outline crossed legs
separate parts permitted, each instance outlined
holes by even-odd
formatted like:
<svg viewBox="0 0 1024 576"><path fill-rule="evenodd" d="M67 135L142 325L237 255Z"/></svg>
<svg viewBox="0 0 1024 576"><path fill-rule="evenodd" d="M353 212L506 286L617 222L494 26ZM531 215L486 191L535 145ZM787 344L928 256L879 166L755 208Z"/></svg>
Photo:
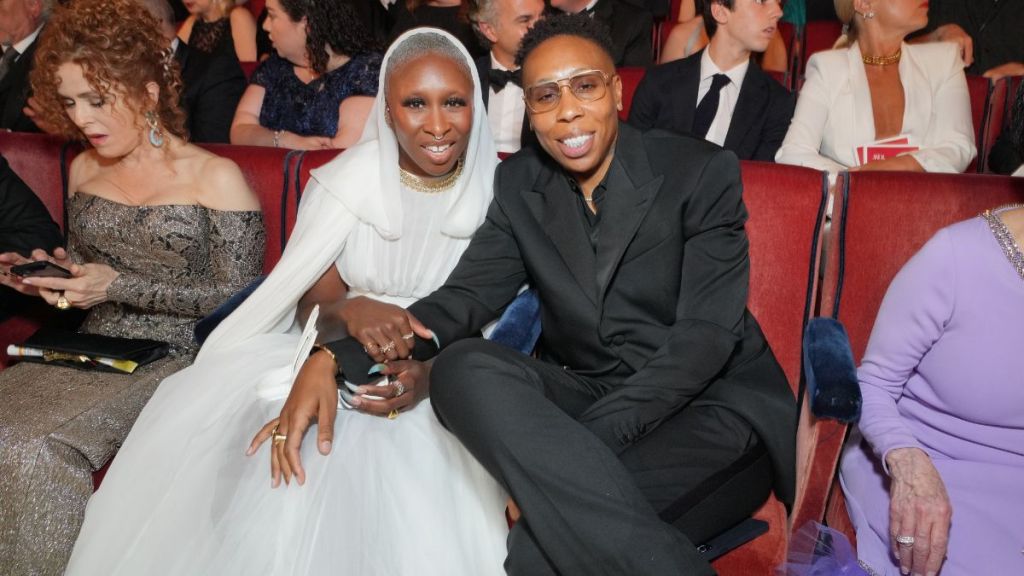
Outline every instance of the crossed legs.
<svg viewBox="0 0 1024 576"><path fill-rule="evenodd" d="M470 339L454 343L436 359L431 376L431 401L441 421L510 493L524 514L509 536L508 573L535 575L714 574L682 530L691 525L712 535L745 518L757 507L720 511L707 527L699 518L687 518L687 513L713 494L731 467L762 447L747 423L729 411L716 406L688 407L618 455L574 418L609 390L605 384L481 339Z"/></svg>

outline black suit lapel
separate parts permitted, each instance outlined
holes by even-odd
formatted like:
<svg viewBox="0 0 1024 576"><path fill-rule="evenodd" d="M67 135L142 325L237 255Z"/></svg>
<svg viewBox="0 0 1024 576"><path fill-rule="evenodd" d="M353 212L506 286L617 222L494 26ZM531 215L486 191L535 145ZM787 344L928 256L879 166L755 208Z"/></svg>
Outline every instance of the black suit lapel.
<svg viewBox="0 0 1024 576"><path fill-rule="evenodd" d="M579 205L564 173L552 161L547 160L534 185L534 189L525 196L528 205L561 256L567 267L588 298L596 305L597 301L595 277L595 256L582 222Z"/></svg>
<svg viewBox="0 0 1024 576"><path fill-rule="evenodd" d="M599 298L603 298L612 277L625 251L653 203L653 199L665 177L653 175L646 154L641 132L620 122L619 134L615 149L615 155L606 185L605 197L601 207L601 220L596 260L597 283Z"/></svg>
<svg viewBox="0 0 1024 576"><path fill-rule="evenodd" d="M769 79L753 60L749 66L740 89L740 93L733 113L723 147L730 150L739 151L742 142L753 126L762 124L757 120L764 114L768 104L769 89L767 83Z"/></svg>
<svg viewBox="0 0 1024 576"><path fill-rule="evenodd" d="M490 53L474 59L481 88L481 95L485 109L488 105L489 97L489 73L491 60L490 59Z"/></svg>
<svg viewBox="0 0 1024 576"><path fill-rule="evenodd" d="M33 123L24 116L23 109L30 93L29 76L32 66L35 52L39 42L37 37L12 65L0 83L0 126L18 131L38 131Z"/></svg>
<svg viewBox="0 0 1024 576"><path fill-rule="evenodd" d="M682 97L681 102L673 102L667 103L671 108L677 110L680 119L678 126L684 132L689 133L692 129L697 101L700 79L700 61L703 50L685 59L680 62L678 83L680 87L678 92Z"/></svg>

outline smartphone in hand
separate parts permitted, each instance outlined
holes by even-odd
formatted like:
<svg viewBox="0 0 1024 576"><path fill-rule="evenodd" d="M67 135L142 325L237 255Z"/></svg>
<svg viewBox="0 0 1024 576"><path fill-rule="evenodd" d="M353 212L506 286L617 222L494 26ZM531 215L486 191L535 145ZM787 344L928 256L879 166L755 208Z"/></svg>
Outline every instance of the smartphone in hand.
<svg viewBox="0 0 1024 576"><path fill-rule="evenodd" d="M49 261L36 261L11 267L10 274L21 277L48 277L71 278L72 275L70 271Z"/></svg>

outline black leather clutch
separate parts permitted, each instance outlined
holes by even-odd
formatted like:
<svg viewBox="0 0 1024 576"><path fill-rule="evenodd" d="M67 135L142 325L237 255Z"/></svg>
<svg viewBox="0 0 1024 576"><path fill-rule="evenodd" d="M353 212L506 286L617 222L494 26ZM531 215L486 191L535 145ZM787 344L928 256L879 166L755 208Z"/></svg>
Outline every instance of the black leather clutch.
<svg viewBox="0 0 1024 576"><path fill-rule="evenodd" d="M133 339L48 329L44 328L38 331L25 341L15 355L26 361L58 365L81 369L130 374L137 368L162 358L168 354L169 346L167 342L145 339Z"/></svg>

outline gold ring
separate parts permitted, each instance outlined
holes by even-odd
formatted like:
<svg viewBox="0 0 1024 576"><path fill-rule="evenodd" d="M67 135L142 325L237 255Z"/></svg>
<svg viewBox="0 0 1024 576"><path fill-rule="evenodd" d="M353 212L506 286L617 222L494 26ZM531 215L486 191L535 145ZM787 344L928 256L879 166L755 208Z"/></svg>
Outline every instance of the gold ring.
<svg viewBox="0 0 1024 576"><path fill-rule="evenodd" d="M276 426L271 430L272 439L272 443L275 445L286 442L287 435L278 433L278 426Z"/></svg>
<svg viewBox="0 0 1024 576"><path fill-rule="evenodd" d="M406 340L410 340L414 339L415 335L414 331L409 333L402 336L402 339Z"/></svg>
<svg viewBox="0 0 1024 576"><path fill-rule="evenodd" d="M393 410L388 413L387 418L387 419L392 420L398 419L397 418L399 414L398 410Z"/></svg>
<svg viewBox="0 0 1024 576"><path fill-rule="evenodd" d="M395 348L395 344L394 341L390 341L379 349L381 354L386 354L391 351Z"/></svg>
<svg viewBox="0 0 1024 576"><path fill-rule="evenodd" d="M71 308L71 302L62 292L58 297L57 301L55 305L58 309L62 310L66 310Z"/></svg>

